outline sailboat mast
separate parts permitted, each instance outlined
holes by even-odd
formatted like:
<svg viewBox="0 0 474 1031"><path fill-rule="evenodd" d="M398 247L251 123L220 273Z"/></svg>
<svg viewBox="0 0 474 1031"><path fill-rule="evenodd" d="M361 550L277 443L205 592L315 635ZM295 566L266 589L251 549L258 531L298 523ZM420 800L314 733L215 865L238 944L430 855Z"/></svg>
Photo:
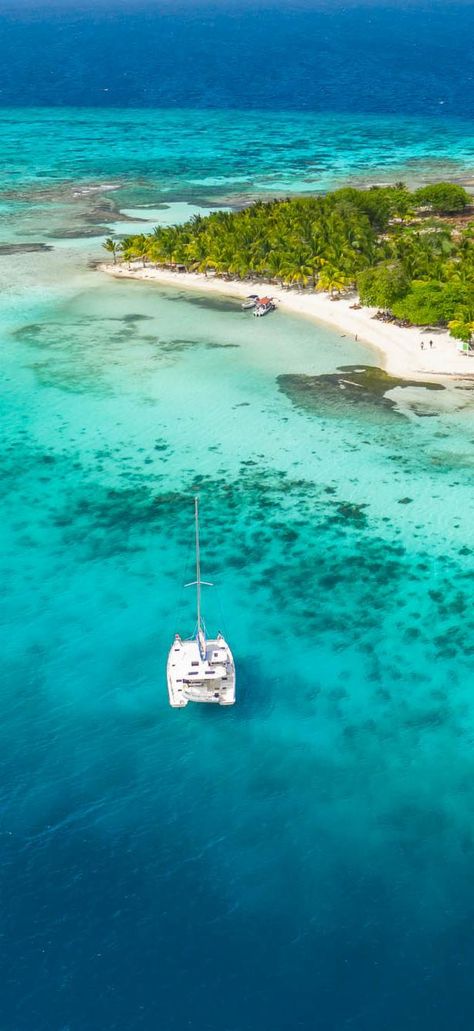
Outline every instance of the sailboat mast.
<svg viewBox="0 0 474 1031"><path fill-rule="evenodd" d="M195 529L196 551L196 578L197 600L197 620L198 630L201 630L201 590L200 567L200 551L199 528L199 501L198 497L195 497Z"/></svg>

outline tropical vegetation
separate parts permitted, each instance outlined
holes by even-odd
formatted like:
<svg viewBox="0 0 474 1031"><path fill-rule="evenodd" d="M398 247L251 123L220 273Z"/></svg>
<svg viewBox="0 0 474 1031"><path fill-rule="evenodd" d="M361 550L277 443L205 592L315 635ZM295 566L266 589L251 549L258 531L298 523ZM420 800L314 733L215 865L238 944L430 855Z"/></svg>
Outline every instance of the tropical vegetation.
<svg viewBox="0 0 474 1031"><path fill-rule="evenodd" d="M469 341L474 334L474 210L471 221L470 196L460 185L440 182L411 192L402 182L393 186L362 189L348 187L320 196L256 202L239 211L216 211L205 217L195 216L183 225L157 228L150 234L133 235L120 241L106 240L103 247L115 258L119 250L122 262L140 262L241 279L258 280L302 289L326 291L335 297L357 289L361 303L378 307L391 317L418 325L447 326L454 337Z"/></svg>

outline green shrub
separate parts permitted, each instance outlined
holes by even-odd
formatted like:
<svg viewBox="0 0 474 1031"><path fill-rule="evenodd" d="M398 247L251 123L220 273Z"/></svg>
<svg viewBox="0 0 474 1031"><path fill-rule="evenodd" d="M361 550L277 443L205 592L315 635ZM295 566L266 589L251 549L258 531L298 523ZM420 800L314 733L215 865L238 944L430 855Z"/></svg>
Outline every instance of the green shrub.
<svg viewBox="0 0 474 1031"><path fill-rule="evenodd" d="M458 213L464 210L470 202L470 196L464 188L456 184L446 183L442 182L424 187L417 190L414 195L415 203L420 206L430 206L435 213L445 214Z"/></svg>
<svg viewBox="0 0 474 1031"><path fill-rule="evenodd" d="M469 313L474 304L474 287L463 284L444 283L433 281L427 282L414 282L409 292L402 298L392 304L392 312L399 318L406 318L418 325L426 325L435 324L446 325L461 314L467 322Z"/></svg>
<svg viewBox="0 0 474 1031"><path fill-rule="evenodd" d="M371 305L386 309L392 308L394 303L405 296L410 288L410 280L401 263L397 261L393 261L375 266L360 273L357 279L357 286L361 303Z"/></svg>

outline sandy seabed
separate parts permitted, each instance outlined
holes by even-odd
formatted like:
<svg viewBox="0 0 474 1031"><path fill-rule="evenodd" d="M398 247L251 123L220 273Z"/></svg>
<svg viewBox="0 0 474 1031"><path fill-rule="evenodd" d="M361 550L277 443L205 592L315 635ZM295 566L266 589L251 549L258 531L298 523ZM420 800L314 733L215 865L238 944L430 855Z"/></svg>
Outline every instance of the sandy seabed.
<svg viewBox="0 0 474 1031"><path fill-rule="evenodd" d="M135 267L122 264L102 264L99 269L115 277L150 281L162 285L243 298L252 293L271 296L281 309L321 322L368 345L379 353L380 363L390 374L402 377L474 377L474 351L471 357L458 351L456 341L446 332L423 330L417 327L403 328L373 319L376 309L365 307L358 309L351 307L357 300L355 295L335 301L327 294L284 289L258 282L223 279L198 273L177 272L146 266Z"/></svg>

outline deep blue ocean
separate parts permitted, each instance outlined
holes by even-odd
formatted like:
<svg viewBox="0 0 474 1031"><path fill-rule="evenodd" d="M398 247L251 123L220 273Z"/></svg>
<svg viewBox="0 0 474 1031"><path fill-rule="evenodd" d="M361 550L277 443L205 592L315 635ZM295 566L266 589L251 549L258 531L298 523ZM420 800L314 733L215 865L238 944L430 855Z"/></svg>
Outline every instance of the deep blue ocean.
<svg viewBox="0 0 474 1031"><path fill-rule="evenodd" d="M348 181L474 179L473 6L319 9L180 8L101 3L88 11L64 2L53 9L0 3L0 492L0 1031L469 1031L474 1025L473 496L474 395L471 382L451 382L439 390L390 383L386 394L347 390L354 367L378 364L379 353L320 324L282 314L254 321L234 299L111 279L96 269L104 236L142 230L258 196L320 191ZM192 578L193 494L201 495L203 573L218 586L205 594L205 615L211 629L223 628L236 658L239 694L234 709L169 709L165 677L166 653L175 631L192 632L195 613L182 584Z"/></svg>
<svg viewBox="0 0 474 1031"><path fill-rule="evenodd" d="M474 5L450 3L366 4L344 3L306 4L241 5L224 0L213 7L204 3L182 2L178 5L156 2L122 4L117 0L84 6L56 0L58 5L0 2L1 34L0 103L9 105L152 106L241 109L302 110L443 115L450 118L474 115L474 56L468 41L474 37Z"/></svg>

